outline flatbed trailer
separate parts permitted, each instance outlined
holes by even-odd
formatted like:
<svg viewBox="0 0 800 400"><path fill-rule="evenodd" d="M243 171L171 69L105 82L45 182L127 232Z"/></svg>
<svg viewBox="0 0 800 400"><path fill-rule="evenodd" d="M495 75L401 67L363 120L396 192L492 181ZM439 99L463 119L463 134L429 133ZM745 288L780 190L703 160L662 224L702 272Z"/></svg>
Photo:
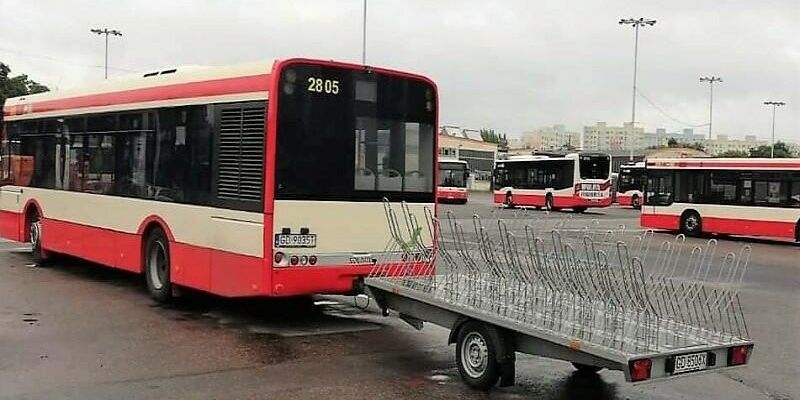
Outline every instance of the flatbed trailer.
<svg viewBox="0 0 800 400"><path fill-rule="evenodd" d="M724 255L719 266L713 262L718 244L714 239L683 254L684 238L680 236L653 249L653 232L574 226L574 222L562 221L545 229L516 214L510 220L473 218L466 225L472 225L472 236L464 229L465 223L449 215L445 223L429 214L427 241L424 226L417 223L412 214L398 213L387 203L387 219L395 242L389 244L391 251L404 253L404 262L379 263L363 284L385 314L394 309L404 321L421 330L425 321L451 330L447 344L456 344L456 362L462 379L470 386L481 389L514 384L516 351L571 362L580 372L596 372L603 368L622 371L627 382L643 383L743 366L749 362L754 344L748 337L737 291L750 256L749 246ZM535 232L545 232L552 239L550 244ZM643 268L646 262L656 265L654 269ZM497 225L496 236L487 226ZM622 238L634 239L630 246Z"/></svg>

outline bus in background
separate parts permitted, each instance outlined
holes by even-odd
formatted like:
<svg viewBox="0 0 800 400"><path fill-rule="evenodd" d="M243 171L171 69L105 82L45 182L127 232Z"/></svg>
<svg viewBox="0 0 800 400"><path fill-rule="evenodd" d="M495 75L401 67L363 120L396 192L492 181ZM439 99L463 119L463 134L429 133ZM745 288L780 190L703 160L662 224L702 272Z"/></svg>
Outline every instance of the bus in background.
<svg viewBox="0 0 800 400"><path fill-rule="evenodd" d="M616 201L621 206L630 206L636 209L640 209L643 200L644 170L645 166L643 161L634 163L621 165L617 183Z"/></svg>
<svg viewBox="0 0 800 400"><path fill-rule="evenodd" d="M464 204L468 201L467 183L469 176L469 170L467 161L453 159L439 159L439 183L437 189L437 200L440 202L451 202Z"/></svg>
<svg viewBox="0 0 800 400"><path fill-rule="evenodd" d="M494 204L511 208L519 206L542 208L549 210L569 208L577 212L582 212L591 207L608 207L611 203L611 158L607 153L572 153L563 155L547 154L528 156L513 156L507 160L497 161L493 174Z"/></svg>
<svg viewBox="0 0 800 400"><path fill-rule="evenodd" d="M697 159L683 158L648 160L646 167L645 200L640 219L642 227L680 231L688 235L698 235L702 233L712 233L751 236L762 236L800 240L800 159Z"/></svg>
<svg viewBox="0 0 800 400"><path fill-rule="evenodd" d="M163 70L115 80L76 90L51 92L9 99L4 106L3 168L7 185L0 188L0 237L30 242L36 259L58 252L144 275L149 292L158 302L170 299L173 286L187 287L227 297L280 296L354 292L359 278L369 273L377 259L396 256L381 254L389 237L382 200L405 201L421 221L426 207L435 206L437 94L434 82L422 76L385 69L328 61L291 59L280 61L228 67L192 67ZM427 231L422 230L423 240L431 241Z"/></svg>

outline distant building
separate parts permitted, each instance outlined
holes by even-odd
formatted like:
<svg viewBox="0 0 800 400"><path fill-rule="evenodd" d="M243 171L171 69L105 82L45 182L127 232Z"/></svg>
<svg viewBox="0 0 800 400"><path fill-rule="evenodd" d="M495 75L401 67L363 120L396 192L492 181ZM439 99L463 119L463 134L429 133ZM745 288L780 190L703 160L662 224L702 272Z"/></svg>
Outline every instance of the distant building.
<svg viewBox="0 0 800 400"><path fill-rule="evenodd" d="M605 122L598 122L593 126L584 126L583 131L582 149L589 151L612 151L627 150L643 148L642 144L644 136L644 129L633 126L631 122L626 122L621 126L610 126Z"/></svg>
<svg viewBox="0 0 800 400"><path fill-rule="evenodd" d="M562 124L557 124L550 127L544 127L523 133L519 143L514 143L513 147L520 148L527 148L535 150L556 150L574 148L580 147L580 133L567 131L566 127Z"/></svg>
<svg viewBox="0 0 800 400"><path fill-rule="evenodd" d="M717 139L705 140L703 143L707 152L714 155L730 151L749 152L750 149L769 144L771 143L766 140L760 140L754 135L748 135L743 139L732 139L725 135L717 135Z"/></svg>
<svg viewBox="0 0 800 400"><path fill-rule="evenodd" d="M490 179L494 166L494 161L497 156L498 144L485 142L481 139L480 130L462 128L455 126L442 126L439 131L438 142L439 152L440 156L456 158L462 160L467 161L475 179L482 180Z"/></svg>

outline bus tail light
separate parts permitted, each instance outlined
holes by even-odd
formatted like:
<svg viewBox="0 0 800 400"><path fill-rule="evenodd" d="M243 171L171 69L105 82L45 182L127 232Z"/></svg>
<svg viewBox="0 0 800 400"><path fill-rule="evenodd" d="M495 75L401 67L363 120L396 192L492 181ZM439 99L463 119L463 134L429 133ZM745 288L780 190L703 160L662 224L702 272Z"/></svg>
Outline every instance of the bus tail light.
<svg viewBox="0 0 800 400"><path fill-rule="evenodd" d="M651 375L652 359L646 358L642 359L634 360L629 362L629 366L631 381L635 382L649 379Z"/></svg>
<svg viewBox="0 0 800 400"><path fill-rule="evenodd" d="M299 262L299 257L296 255L292 255L290 258L290 264L293 265L293 266L298 264Z"/></svg>
<svg viewBox="0 0 800 400"><path fill-rule="evenodd" d="M313 255L311 255L310 257L309 255L308 261L309 265L316 265L316 264L318 260L317 256Z"/></svg>
<svg viewBox="0 0 800 400"><path fill-rule="evenodd" d="M751 345L746 345L742 346L738 346L732 347L728 349L728 366L741 365L746 364L753 346Z"/></svg>

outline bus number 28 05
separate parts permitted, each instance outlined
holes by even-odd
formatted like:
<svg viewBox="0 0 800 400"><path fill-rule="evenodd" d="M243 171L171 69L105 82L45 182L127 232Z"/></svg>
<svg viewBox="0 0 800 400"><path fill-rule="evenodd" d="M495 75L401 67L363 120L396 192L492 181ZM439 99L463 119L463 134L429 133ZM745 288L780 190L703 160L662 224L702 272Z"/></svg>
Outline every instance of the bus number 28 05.
<svg viewBox="0 0 800 400"><path fill-rule="evenodd" d="M337 80L326 79L314 77L308 77L308 86L307 91L312 92L330 94L339 94L339 81Z"/></svg>

